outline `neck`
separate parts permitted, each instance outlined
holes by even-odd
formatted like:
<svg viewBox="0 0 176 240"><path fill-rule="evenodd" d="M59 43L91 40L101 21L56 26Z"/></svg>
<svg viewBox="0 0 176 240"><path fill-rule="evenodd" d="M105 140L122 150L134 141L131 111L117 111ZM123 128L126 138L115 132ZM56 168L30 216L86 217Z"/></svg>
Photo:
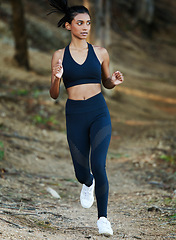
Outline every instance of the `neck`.
<svg viewBox="0 0 176 240"><path fill-rule="evenodd" d="M86 39L76 39L72 38L70 45L72 48L81 49L87 48L87 43Z"/></svg>

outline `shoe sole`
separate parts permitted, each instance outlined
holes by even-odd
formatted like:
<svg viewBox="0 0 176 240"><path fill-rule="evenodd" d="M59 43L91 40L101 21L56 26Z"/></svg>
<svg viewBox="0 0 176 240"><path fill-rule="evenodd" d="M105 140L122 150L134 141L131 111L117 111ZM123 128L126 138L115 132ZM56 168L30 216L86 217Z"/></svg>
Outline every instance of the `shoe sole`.
<svg viewBox="0 0 176 240"><path fill-rule="evenodd" d="M114 235L113 234L107 233L98 233L101 235L102 237L102 235L106 237L110 237Z"/></svg>

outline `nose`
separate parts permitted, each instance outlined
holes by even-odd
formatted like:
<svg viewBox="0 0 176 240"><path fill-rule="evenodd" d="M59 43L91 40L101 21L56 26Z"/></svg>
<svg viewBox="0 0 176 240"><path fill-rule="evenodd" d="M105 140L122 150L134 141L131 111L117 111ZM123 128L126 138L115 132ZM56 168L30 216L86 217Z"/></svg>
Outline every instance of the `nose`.
<svg viewBox="0 0 176 240"><path fill-rule="evenodd" d="M85 22L83 25L83 30L88 30L89 28L89 27Z"/></svg>

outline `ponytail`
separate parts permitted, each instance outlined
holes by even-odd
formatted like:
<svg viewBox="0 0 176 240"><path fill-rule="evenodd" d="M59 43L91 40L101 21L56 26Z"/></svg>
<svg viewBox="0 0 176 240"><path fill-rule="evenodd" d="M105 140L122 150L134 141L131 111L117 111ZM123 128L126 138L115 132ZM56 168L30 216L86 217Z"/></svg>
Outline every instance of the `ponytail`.
<svg viewBox="0 0 176 240"><path fill-rule="evenodd" d="M65 28L65 23L67 22L71 24L72 21L77 14L82 13L86 13L90 16L89 10L86 7L82 6L76 6L68 7L68 5L67 0L48 0L50 5L54 8L47 15L54 13L60 12L65 14L63 18L61 19L60 20L57 25L58 27L63 26L61 27Z"/></svg>
<svg viewBox="0 0 176 240"><path fill-rule="evenodd" d="M50 5L54 8L49 14L56 12L66 13L64 14L66 14L68 10L68 7L67 0L48 0Z"/></svg>

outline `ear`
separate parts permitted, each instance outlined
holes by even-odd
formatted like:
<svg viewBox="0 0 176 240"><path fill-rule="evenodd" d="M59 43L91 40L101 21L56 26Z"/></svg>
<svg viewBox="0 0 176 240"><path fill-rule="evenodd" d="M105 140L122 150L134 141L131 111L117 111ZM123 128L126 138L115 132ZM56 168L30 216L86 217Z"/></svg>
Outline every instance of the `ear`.
<svg viewBox="0 0 176 240"><path fill-rule="evenodd" d="M65 24L65 28L70 31L71 31L71 24L67 22Z"/></svg>

